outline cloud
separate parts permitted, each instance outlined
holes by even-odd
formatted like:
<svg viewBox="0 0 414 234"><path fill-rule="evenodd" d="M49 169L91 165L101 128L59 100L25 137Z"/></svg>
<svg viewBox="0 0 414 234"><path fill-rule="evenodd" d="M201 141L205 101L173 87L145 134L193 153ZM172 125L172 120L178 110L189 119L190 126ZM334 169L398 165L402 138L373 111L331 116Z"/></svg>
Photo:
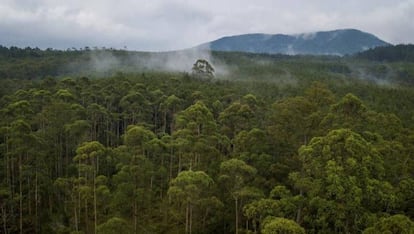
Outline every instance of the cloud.
<svg viewBox="0 0 414 234"><path fill-rule="evenodd" d="M248 0L229 0L225 1L155 0L150 1L122 0L116 2L109 0L79 0L65 1L43 0L0 0L0 44L7 45L49 47L64 49L71 47L100 46L122 48L126 45L129 49L159 51L187 48L228 35L259 32L294 34L341 28L356 28L373 33L392 43L414 43L414 26L411 22L414 14L414 0L370 0L362 1L322 0L306 1L258 0L253 2Z"/></svg>

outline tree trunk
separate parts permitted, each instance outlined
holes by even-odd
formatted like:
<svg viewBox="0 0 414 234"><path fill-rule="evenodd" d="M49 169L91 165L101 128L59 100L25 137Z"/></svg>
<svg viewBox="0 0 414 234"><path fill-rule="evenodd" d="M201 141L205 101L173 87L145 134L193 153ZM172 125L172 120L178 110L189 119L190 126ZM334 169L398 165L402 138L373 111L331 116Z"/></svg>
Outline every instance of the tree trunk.
<svg viewBox="0 0 414 234"><path fill-rule="evenodd" d="M9 180L10 185L11 197L12 201L14 199L14 195L16 191L15 190L15 172L15 160L11 157L9 158L10 164L10 182ZM9 151L9 149L6 150ZM11 150L13 150L12 148ZM7 153L6 155L8 155Z"/></svg>
<svg viewBox="0 0 414 234"><path fill-rule="evenodd" d="M181 169L181 152L179 152L178 159L178 170L177 174L180 173Z"/></svg>
<svg viewBox="0 0 414 234"><path fill-rule="evenodd" d="M153 108L153 119L154 123L153 121L154 126L153 130L155 133L157 128L158 112L158 107L156 106L154 107Z"/></svg>
<svg viewBox="0 0 414 234"><path fill-rule="evenodd" d="M257 232L257 222L254 218L253 221L254 233L256 234Z"/></svg>
<svg viewBox="0 0 414 234"><path fill-rule="evenodd" d="M163 118L162 128L161 132L164 133L166 133L167 117L167 111L164 111L163 114L162 120Z"/></svg>
<svg viewBox="0 0 414 234"><path fill-rule="evenodd" d="M193 209L191 203L190 205L190 212L189 216L190 214L189 223L189 234L192 234L192 217Z"/></svg>
<svg viewBox="0 0 414 234"><path fill-rule="evenodd" d="M85 232L88 233L89 233L88 222L88 210L87 199L85 199L85 204L84 202L85 208Z"/></svg>
<svg viewBox="0 0 414 234"><path fill-rule="evenodd" d="M185 229L185 233L188 234L189 218L189 204L187 201L186 210L186 214Z"/></svg>
<svg viewBox="0 0 414 234"><path fill-rule="evenodd" d="M7 220L6 213L6 209L3 205L1 208L1 213L2 217L3 227L4 234L7 234Z"/></svg>
<svg viewBox="0 0 414 234"><path fill-rule="evenodd" d="M28 190L27 195L28 195L27 202L28 212L28 216L31 217L32 215L31 202L32 196L31 198L31 194L30 190L31 192L30 182L30 178L31 177L27 176L27 186Z"/></svg>
<svg viewBox="0 0 414 234"><path fill-rule="evenodd" d="M207 208L206 211L203 216L202 221L202 230L205 230L206 222L206 220L208 216L209 212L209 208Z"/></svg>
<svg viewBox="0 0 414 234"><path fill-rule="evenodd" d="M89 227L89 223L88 220L89 222L88 206L88 196L86 196L84 201L85 209L85 227L86 233L90 233ZM85 184L88 185L88 175L86 171L85 170L85 175L84 173L85 179Z"/></svg>
<svg viewBox="0 0 414 234"><path fill-rule="evenodd" d="M96 189L96 182L95 180L96 174L95 170L94 172L93 186L94 206L94 233L96 234L97 232L97 206Z"/></svg>
<svg viewBox="0 0 414 234"><path fill-rule="evenodd" d="M20 233L23 234L23 207L22 190L22 157L20 153L19 158L19 225Z"/></svg>
<svg viewBox="0 0 414 234"><path fill-rule="evenodd" d="M36 166L35 179L35 233L38 233L38 173L37 168Z"/></svg>
<svg viewBox="0 0 414 234"><path fill-rule="evenodd" d="M138 202L134 201L134 228L135 234L139 233L137 231L137 211L138 213L137 207L137 203Z"/></svg>
<svg viewBox="0 0 414 234"><path fill-rule="evenodd" d="M106 147L109 147L110 146L110 142L109 133L111 133L111 127L109 118L107 118L106 121L106 135L105 133L106 141ZM109 108L108 110L110 110Z"/></svg>
<svg viewBox="0 0 414 234"><path fill-rule="evenodd" d="M4 140L5 144L6 151L5 154L6 176L6 182L8 186L8 187L12 194L14 191L12 189L12 183L10 167L10 163L11 159L9 157L9 148L8 137L6 136Z"/></svg>
<svg viewBox="0 0 414 234"><path fill-rule="evenodd" d="M302 204L300 204L297 211L296 219L296 223L301 224L301 218ZM300 194L302 197L303 193L303 191L301 188L300 190Z"/></svg>
<svg viewBox="0 0 414 234"><path fill-rule="evenodd" d="M170 135L172 135L175 129L174 123L175 119L175 112L174 110L171 114L171 118L170 129Z"/></svg>
<svg viewBox="0 0 414 234"><path fill-rule="evenodd" d="M78 221L77 212L76 205L77 205L75 202L74 208L74 212L75 224L75 228L76 232L79 232Z"/></svg>
<svg viewBox="0 0 414 234"><path fill-rule="evenodd" d="M235 201L235 233L238 234L238 224L239 220L237 219L239 219L238 214L238 199L236 196Z"/></svg>
<svg viewBox="0 0 414 234"><path fill-rule="evenodd" d="M170 154L170 158L169 173L169 183L172 179L172 174L173 160L173 151L171 148Z"/></svg>
<svg viewBox="0 0 414 234"><path fill-rule="evenodd" d="M78 201L77 203L78 207L78 211L79 225L81 222L81 195L80 188L81 184L80 180L81 174L79 167L80 169L80 161L79 159L78 166L78 189L77 187L78 191Z"/></svg>

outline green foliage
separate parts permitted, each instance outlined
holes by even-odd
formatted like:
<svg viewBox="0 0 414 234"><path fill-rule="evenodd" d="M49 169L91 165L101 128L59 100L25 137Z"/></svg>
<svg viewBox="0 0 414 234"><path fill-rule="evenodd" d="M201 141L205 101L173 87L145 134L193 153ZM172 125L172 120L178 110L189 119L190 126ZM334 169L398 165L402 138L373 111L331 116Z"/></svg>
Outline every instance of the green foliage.
<svg viewBox="0 0 414 234"><path fill-rule="evenodd" d="M309 215L311 215L314 211L321 221L318 225L327 231L339 230L355 232L359 226L364 224L364 221L360 219L364 213L376 212L393 206L395 198L394 188L387 182L382 180L384 175L384 170L383 161L377 151L362 137L358 134L346 129L340 129L329 132L326 136L314 138L308 146L301 147L299 151L302 167L298 179L294 173L290 176L295 182L296 186L306 192L311 209ZM334 218L326 213L324 209L336 210ZM323 209L320 209L321 206L327 206Z"/></svg>
<svg viewBox="0 0 414 234"><path fill-rule="evenodd" d="M154 54L107 50L121 61L118 71L92 72L96 68L79 67L75 64L87 64L92 50L63 51L10 48L2 49L0 57L0 233L111 233L115 232L134 233L258 233L286 228L303 234L302 226L308 233L358 233L365 229L377 232L376 227L399 227L405 231L414 216L414 161L412 155L414 151L414 93L411 84L411 62L377 63L345 57L292 56L213 52L213 64L227 65L228 74L207 82L187 74L151 71L127 62L127 57L136 55L147 59ZM66 70L58 64L75 66L78 72ZM366 74L385 83L370 81Z"/></svg>
<svg viewBox="0 0 414 234"><path fill-rule="evenodd" d="M128 223L124 220L120 218L116 217L115 217L108 219L106 222L99 225L96 232L100 234L111 234L126 233L124 234L134 233L132 229Z"/></svg>
<svg viewBox="0 0 414 234"><path fill-rule="evenodd" d="M362 232L365 234L383 233L396 234L410 234L414 232L414 222L407 217L403 215L394 215L386 218L382 218L372 227L367 228Z"/></svg>
<svg viewBox="0 0 414 234"><path fill-rule="evenodd" d="M292 220L287 219L283 218L278 218L270 217L263 223L262 232L264 234L305 234L305 230Z"/></svg>
<svg viewBox="0 0 414 234"><path fill-rule="evenodd" d="M139 149L143 153L146 148L148 147L148 143L153 139L155 138L155 134L152 131L148 130L141 126L137 126L129 125L127 129L124 139L126 146Z"/></svg>
<svg viewBox="0 0 414 234"><path fill-rule="evenodd" d="M367 50L368 51L361 52L354 56L356 56L356 57L370 60L379 61L386 61L390 62L401 61L409 61L413 62L414 60L414 55L413 57L414 49L414 45L410 44L406 45L400 44L401 45L389 46L379 47Z"/></svg>
<svg viewBox="0 0 414 234"><path fill-rule="evenodd" d="M249 180L256 174L257 170L254 168L246 164L244 161L236 159L231 159L221 163L220 168L220 174L219 180L225 185L227 189L231 192L232 196L236 198L242 194L242 190Z"/></svg>
<svg viewBox="0 0 414 234"><path fill-rule="evenodd" d="M213 185L213 181L205 172L201 171L195 171L197 172L191 171L186 171L180 172L176 178L171 181L171 184L168 190L168 194L172 200L176 203L180 204L185 207L185 233L191 233L194 225L193 222L193 216L197 217L197 213L193 211L197 209L204 208L205 212L207 211L206 203L215 204L215 198L210 196L212 195L209 192ZM206 225L204 219L202 225ZM201 228L200 224L197 228ZM209 200L213 202L214 203L210 203Z"/></svg>
<svg viewBox="0 0 414 234"><path fill-rule="evenodd" d="M200 198L202 192L207 190L213 185L213 181L205 172L201 171L195 171L197 172L191 171L186 171L180 172L176 178L171 181L171 185L168 191L169 195L173 197L176 200L181 200L185 202L189 202L191 203Z"/></svg>

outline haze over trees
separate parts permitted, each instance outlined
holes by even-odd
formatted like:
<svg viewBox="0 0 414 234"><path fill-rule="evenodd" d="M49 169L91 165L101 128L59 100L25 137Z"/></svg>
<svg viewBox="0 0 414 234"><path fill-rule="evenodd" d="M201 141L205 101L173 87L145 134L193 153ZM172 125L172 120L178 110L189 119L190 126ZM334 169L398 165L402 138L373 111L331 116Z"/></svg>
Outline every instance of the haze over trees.
<svg viewBox="0 0 414 234"><path fill-rule="evenodd" d="M113 51L114 56L120 61L118 70L102 72L81 69L69 72L57 69L67 62L89 61L91 51L59 51L0 47L0 233L287 233L412 233L414 229L414 98L412 62L404 59L393 62L375 62L359 57L331 57L268 55L214 52L210 66L226 64L231 72L226 75L215 74L215 78L199 79L190 73L153 70L139 67L132 71L128 61L132 52Z"/></svg>

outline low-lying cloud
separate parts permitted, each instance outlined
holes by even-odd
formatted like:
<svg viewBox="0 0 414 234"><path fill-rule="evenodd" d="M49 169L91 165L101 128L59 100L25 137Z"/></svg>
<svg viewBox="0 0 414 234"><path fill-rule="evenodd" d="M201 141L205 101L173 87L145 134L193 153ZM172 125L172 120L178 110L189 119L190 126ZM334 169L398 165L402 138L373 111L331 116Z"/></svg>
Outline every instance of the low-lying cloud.
<svg viewBox="0 0 414 234"><path fill-rule="evenodd" d="M355 28L375 34L386 41L393 43L414 43L414 25L411 20L414 13L414 0L374 0L358 1L324 0L306 1L260 0L252 2L247 0L209 1L165 0L142 1L128 0L117 2L106 0L75 0L71 1L29 0L1 0L0 8L0 44L7 46L16 45L22 47L30 46L35 47L64 49L74 47L78 48L88 46L111 47L120 49L126 46L130 49L148 51L163 51L187 48L225 36L246 33L277 33L292 34L344 28Z"/></svg>
<svg viewBox="0 0 414 234"><path fill-rule="evenodd" d="M85 53L86 57L68 64L64 69L70 73L83 74L111 75L117 71L133 72L160 71L171 72L184 72L191 73L193 65L198 59L202 59L206 60L212 65L215 70L215 75L219 77L226 76L229 72L227 65L212 56L211 51L199 49L189 49L180 51L151 53L139 52L133 52L109 50L92 50Z"/></svg>

